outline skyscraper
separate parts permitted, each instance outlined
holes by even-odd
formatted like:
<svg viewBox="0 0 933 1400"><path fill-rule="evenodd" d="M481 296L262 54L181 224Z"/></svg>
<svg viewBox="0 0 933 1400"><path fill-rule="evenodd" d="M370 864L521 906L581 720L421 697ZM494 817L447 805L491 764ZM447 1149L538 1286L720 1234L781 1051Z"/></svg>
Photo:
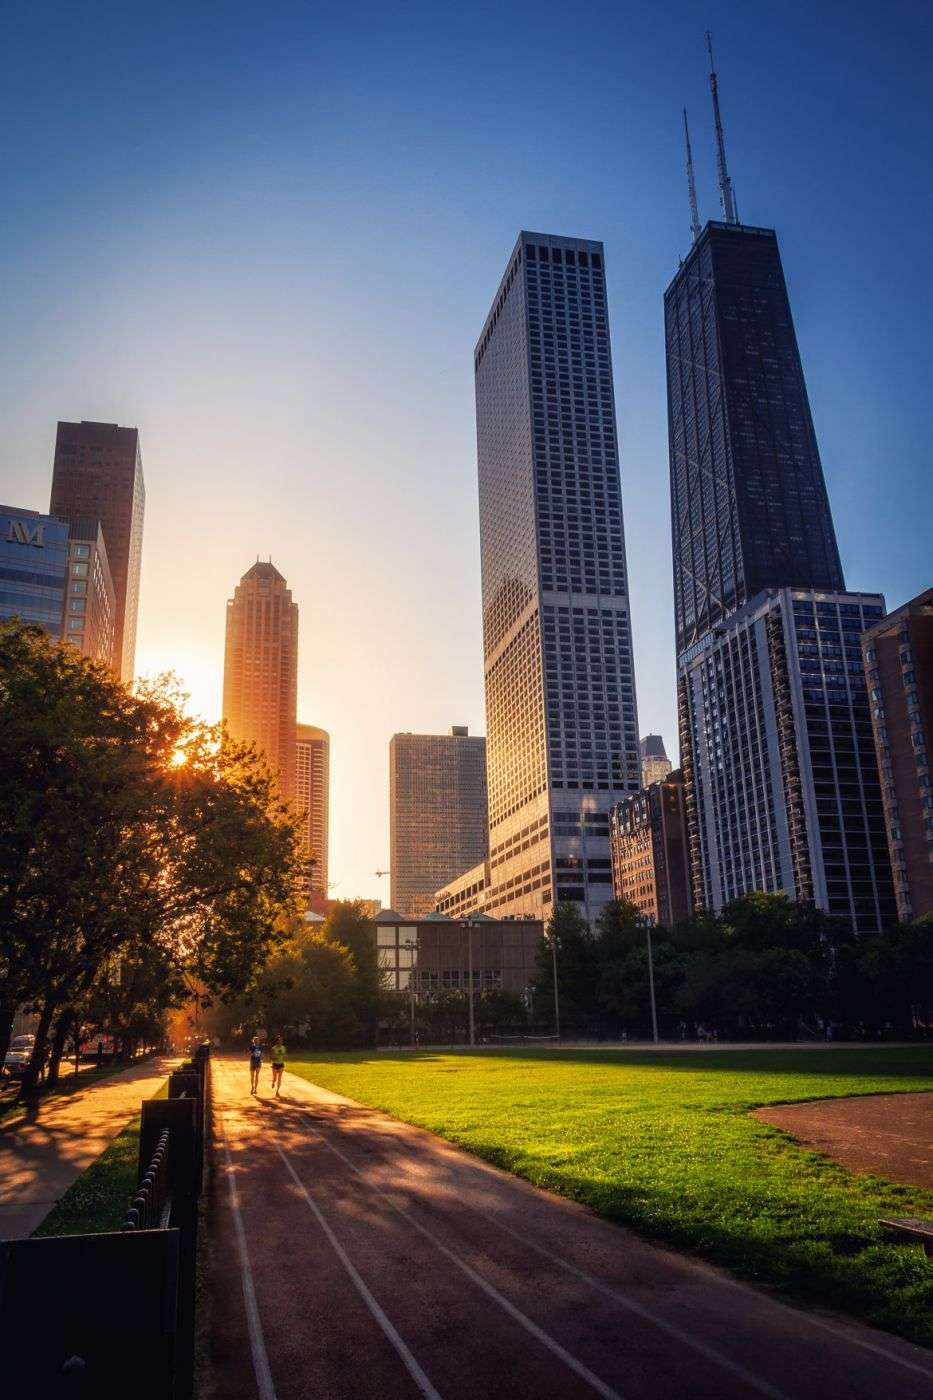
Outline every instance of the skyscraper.
<svg viewBox="0 0 933 1400"><path fill-rule="evenodd" d="M390 866L392 907L405 918L421 918L434 908L436 891L467 868L476 865L486 854L487 826L486 742L482 737L470 736L466 727L454 725L447 735L395 734L390 741Z"/></svg>
<svg viewBox="0 0 933 1400"><path fill-rule="evenodd" d="M299 811L306 813L304 840L305 850L314 857L309 882L310 892L326 897L328 885L329 799L329 734L319 727L298 723L296 729L296 805Z"/></svg>
<svg viewBox="0 0 933 1400"><path fill-rule="evenodd" d="M863 637L862 646L881 781L887 833L900 920L904 921L933 912L933 775L930 770L933 747L933 589L929 589L877 623Z"/></svg>
<svg viewBox="0 0 933 1400"><path fill-rule="evenodd" d="M223 717L234 740L254 743L278 777L284 797L295 798L298 612L284 578L270 562L256 562L242 577L227 605L223 698Z"/></svg>
<svg viewBox="0 0 933 1400"><path fill-rule="evenodd" d="M101 523L97 520L85 520L70 516L67 521L69 532L67 591L62 628L62 637L88 656L114 667L114 645L116 600Z"/></svg>
<svg viewBox="0 0 933 1400"><path fill-rule="evenodd" d="M557 901L574 900L591 920L612 896L607 814L614 801L640 787L637 717L603 248L600 242L521 232L475 349L475 363L489 793L490 882L485 907L494 918L520 913L546 918Z"/></svg>
<svg viewBox="0 0 933 1400"><path fill-rule="evenodd" d="M846 917L857 931L879 928L893 913L893 889L883 835L881 800L859 644L860 631L883 613L883 598L846 592L775 232L738 223L735 195L727 170L716 74L710 73L723 221L699 226L688 137L687 156L694 244L664 295L680 741L694 904L715 909L750 890L780 891Z"/></svg>
<svg viewBox="0 0 933 1400"><path fill-rule="evenodd" d="M52 515L100 520L115 596L113 667L125 682L133 679L145 504L145 493L138 430L105 423L83 421L79 423L59 422L56 441L50 509Z"/></svg>
<svg viewBox="0 0 933 1400"><path fill-rule="evenodd" d="M673 770L673 766L667 756L662 736L650 734L640 739L641 776L642 788L648 788L654 783L664 781Z"/></svg>

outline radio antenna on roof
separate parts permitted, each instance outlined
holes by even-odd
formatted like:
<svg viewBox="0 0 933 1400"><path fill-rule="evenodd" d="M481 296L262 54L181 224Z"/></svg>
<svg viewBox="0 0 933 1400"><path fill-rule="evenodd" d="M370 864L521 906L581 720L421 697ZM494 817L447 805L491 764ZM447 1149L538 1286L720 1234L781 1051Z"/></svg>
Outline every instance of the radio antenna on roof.
<svg viewBox="0 0 933 1400"><path fill-rule="evenodd" d="M731 181L727 170L723 128L720 113L717 76L715 71L710 31L706 30L706 35L710 64L710 87L712 96L717 152L717 165L721 206L725 222L731 224L738 223L735 197Z"/></svg>
<svg viewBox="0 0 933 1400"><path fill-rule="evenodd" d="M699 237L700 227L694 171L686 108L683 108L683 115L686 146L686 166L691 216L691 230L694 241Z"/></svg>

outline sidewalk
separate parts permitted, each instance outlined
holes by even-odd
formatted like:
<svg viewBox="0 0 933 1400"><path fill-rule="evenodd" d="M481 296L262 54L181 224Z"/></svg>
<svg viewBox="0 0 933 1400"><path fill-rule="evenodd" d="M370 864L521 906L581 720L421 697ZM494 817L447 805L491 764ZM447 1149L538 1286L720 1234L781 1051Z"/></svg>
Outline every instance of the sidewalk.
<svg viewBox="0 0 933 1400"><path fill-rule="evenodd" d="M0 1239L25 1238L35 1230L73 1181L101 1155L110 1143L139 1112L140 1101L155 1094L179 1059L166 1056L149 1060L70 1095L41 1102L37 1110L0 1127Z"/></svg>

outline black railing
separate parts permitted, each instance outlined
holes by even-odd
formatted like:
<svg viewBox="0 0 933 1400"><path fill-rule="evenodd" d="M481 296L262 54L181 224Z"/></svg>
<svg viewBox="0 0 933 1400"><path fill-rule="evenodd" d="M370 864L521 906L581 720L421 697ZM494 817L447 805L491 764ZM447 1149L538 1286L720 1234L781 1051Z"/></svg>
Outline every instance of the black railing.
<svg viewBox="0 0 933 1400"><path fill-rule="evenodd" d="M171 1138L171 1130L167 1125L163 1130L149 1166L140 1181L121 1228L124 1232L157 1228L168 1228L171 1212L172 1200L170 1188L169 1157Z"/></svg>

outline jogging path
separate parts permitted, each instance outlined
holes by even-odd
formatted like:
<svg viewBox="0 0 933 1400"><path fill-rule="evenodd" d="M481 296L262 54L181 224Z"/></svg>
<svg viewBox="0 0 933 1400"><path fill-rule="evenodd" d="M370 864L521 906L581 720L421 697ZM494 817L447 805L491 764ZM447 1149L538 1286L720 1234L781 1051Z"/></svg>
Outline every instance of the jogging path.
<svg viewBox="0 0 933 1400"><path fill-rule="evenodd" d="M59 1098L40 1099L37 1109L0 1124L0 1240L24 1239L34 1231L72 1183L101 1155L110 1143L139 1112L141 1101L153 1095L180 1060L176 1057L154 1058Z"/></svg>
<svg viewBox="0 0 933 1400"><path fill-rule="evenodd" d="M848 1322L792 1308L701 1264L668 1252L458 1150L431 1135L286 1074L280 1101L269 1098L269 1068L263 1068L260 1097L250 1097L246 1059L213 1061L214 1155L208 1325L209 1377L203 1400L289 1400L352 1397L356 1400L487 1400L574 1400L591 1395L623 1400L738 1400L761 1395L780 1400L871 1400L894 1393L902 1400L933 1397L933 1355L897 1339Z"/></svg>

